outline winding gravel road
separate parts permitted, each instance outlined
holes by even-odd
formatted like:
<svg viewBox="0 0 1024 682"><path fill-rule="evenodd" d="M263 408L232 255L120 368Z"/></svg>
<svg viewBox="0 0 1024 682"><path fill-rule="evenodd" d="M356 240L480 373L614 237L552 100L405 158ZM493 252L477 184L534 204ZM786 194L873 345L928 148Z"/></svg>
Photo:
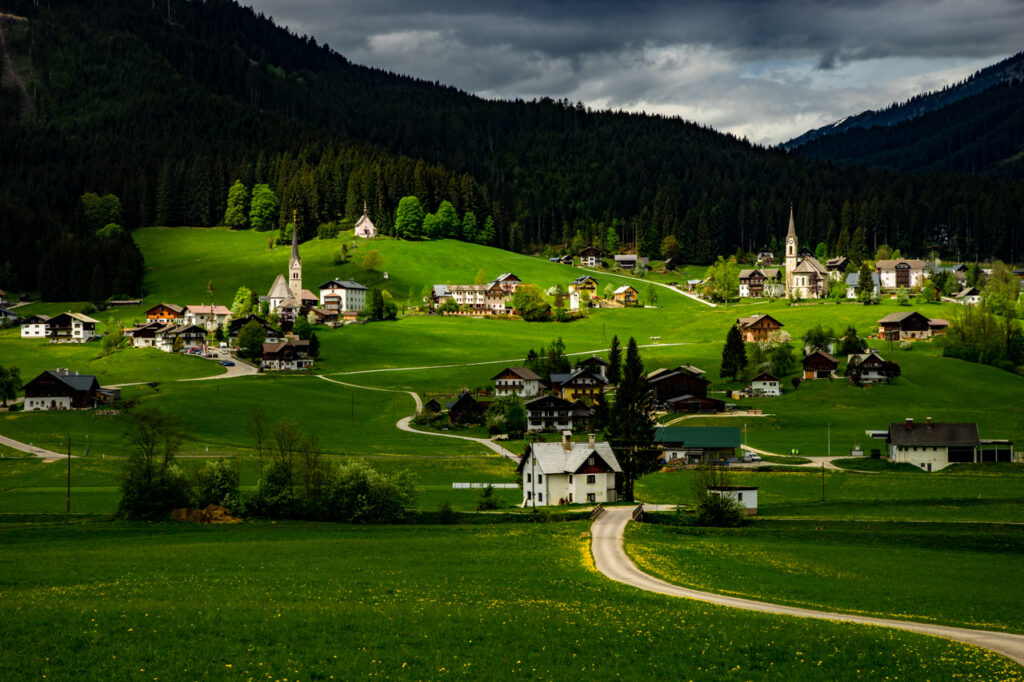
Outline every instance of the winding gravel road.
<svg viewBox="0 0 1024 682"><path fill-rule="evenodd" d="M746 599L699 591L678 586L653 577L641 571L626 554L623 545L624 530L632 515L633 507L608 507L592 525L592 551L596 568L611 580L648 591L752 611L887 627L956 640L995 651L1024 666L1024 635L971 629L814 610Z"/></svg>

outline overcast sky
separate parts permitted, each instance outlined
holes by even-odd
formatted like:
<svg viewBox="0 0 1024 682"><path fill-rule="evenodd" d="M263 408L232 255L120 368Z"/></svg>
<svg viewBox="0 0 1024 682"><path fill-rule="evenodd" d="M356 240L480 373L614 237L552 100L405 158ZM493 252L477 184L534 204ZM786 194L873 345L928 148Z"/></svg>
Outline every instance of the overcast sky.
<svg viewBox="0 0 1024 682"><path fill-rule="evenodd" d="M672 114L766 144L781 142L842 117L945 85L1024 49L1024 0L705 0L701 1L541 0L242 0L295 32L314 36L355 62L452 85L488 98L566 97L593 107Z"/></svg>

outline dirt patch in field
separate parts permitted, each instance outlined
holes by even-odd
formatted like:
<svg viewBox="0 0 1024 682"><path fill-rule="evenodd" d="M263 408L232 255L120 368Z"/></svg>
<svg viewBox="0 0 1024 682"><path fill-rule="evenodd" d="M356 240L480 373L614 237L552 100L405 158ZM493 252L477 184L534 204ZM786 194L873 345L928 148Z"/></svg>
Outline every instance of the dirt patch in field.
<svg viewBox="0 0 1024 682"><path fill-rule="evenodd" d="M182 508L176 509L171 512L171 519L178 521L208 524L237 523L242 522L241 518L233 517L227 508L219 505L212 504L204 509L186 508Z"/></svg>

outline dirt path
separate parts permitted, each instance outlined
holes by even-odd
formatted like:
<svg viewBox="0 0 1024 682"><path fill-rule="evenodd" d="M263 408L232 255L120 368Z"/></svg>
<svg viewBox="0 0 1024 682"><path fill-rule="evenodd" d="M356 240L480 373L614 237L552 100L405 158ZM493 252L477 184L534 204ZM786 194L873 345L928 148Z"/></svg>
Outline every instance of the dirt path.
<svg viewBox="0 0 1024 682"><path fill-rule="evenodd" d="M42 459L46 462L56 461L67 457L66 453L58 453L28 444L0 435L0 444L9 447L13 449L31 454Z"/></svg>
<svg viewBox="0 0 1024 682"><path fill-rule="evenodd" d="M596 568L609 579L644 590L672 596L698 600L718 605L767 613L895 628L922 634L948 638L992 650L1024 665L1024 635L970 629L814 610L740 598L689 589L660 580L641 571L626 554L623 545L624 529L632 517L633 507L608 507L592 525L592 551Z"/></svg>
<svg viewBox="0 0 1024 682"><path fill-rule="evenodd" d="M26 85L20 74L16 71L7 46L4 25L16 22L25 22L25 18L0 12L0 51L3 57L3 69L0 75L0 86L7 88L17 88L21 94L22 103L20 117L22 121L32 120L35 114L34 103L30 96Z"/></svg>

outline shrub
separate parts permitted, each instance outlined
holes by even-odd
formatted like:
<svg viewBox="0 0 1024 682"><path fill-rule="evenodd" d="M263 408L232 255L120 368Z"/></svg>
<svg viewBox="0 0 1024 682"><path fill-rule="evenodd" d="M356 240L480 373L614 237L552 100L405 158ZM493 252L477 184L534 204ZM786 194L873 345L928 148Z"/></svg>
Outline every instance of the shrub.
<svg viewBox="0 0 1024 682"><path fill-rule="evenodd" d="M395 523L408 517L415 507L415 491L412 477L406 471L391 476L378 472L362 462L354 461L336 465L331 488L328 494L327 513L330 518L359 523Z"/></svg>
<svg viewBox="0 0 1024 682"><path fill-rule="evenodd" d="M745 510L739 502L731 497L712 491L717 487L728 486L731 481L730 473L721 466L703 465L697 468L693 481L693 493L696 500L696 512L695 523L702 526L733 527L745 524L747 520Z"/></svg>
<svg viewBox="0 0 1024 682"><path fill-rule="evenodd" d="M227 459L210 461L196 472L193 488L192 502L195 507L204 508L211 504L221 505L236 513L241 510L239 494L239 473L235 462Z"/></svg>
<svg viewBox="0 0 1024 682"><path fill-rule="evenodd" d="M317 235L319 239L331 239L336 238L340 230L339 224L333 221L327 223L323 223L318 226Z"/></svg>
<svg viewBox="0 0 1024 682"><path fill-rule="evenodd" d="M445 501L438 507L438 522L447 525L454 524L456 521L456 515L449 501Z"/></svg>
<svg viewBox="0 0 1024 682"><path fill-rule="evenodd" d="M502 499L495 494L493 486L489 484L477 492L477 502L476 509L479 511L494 510L500 509L502 505Z"/></svg>

